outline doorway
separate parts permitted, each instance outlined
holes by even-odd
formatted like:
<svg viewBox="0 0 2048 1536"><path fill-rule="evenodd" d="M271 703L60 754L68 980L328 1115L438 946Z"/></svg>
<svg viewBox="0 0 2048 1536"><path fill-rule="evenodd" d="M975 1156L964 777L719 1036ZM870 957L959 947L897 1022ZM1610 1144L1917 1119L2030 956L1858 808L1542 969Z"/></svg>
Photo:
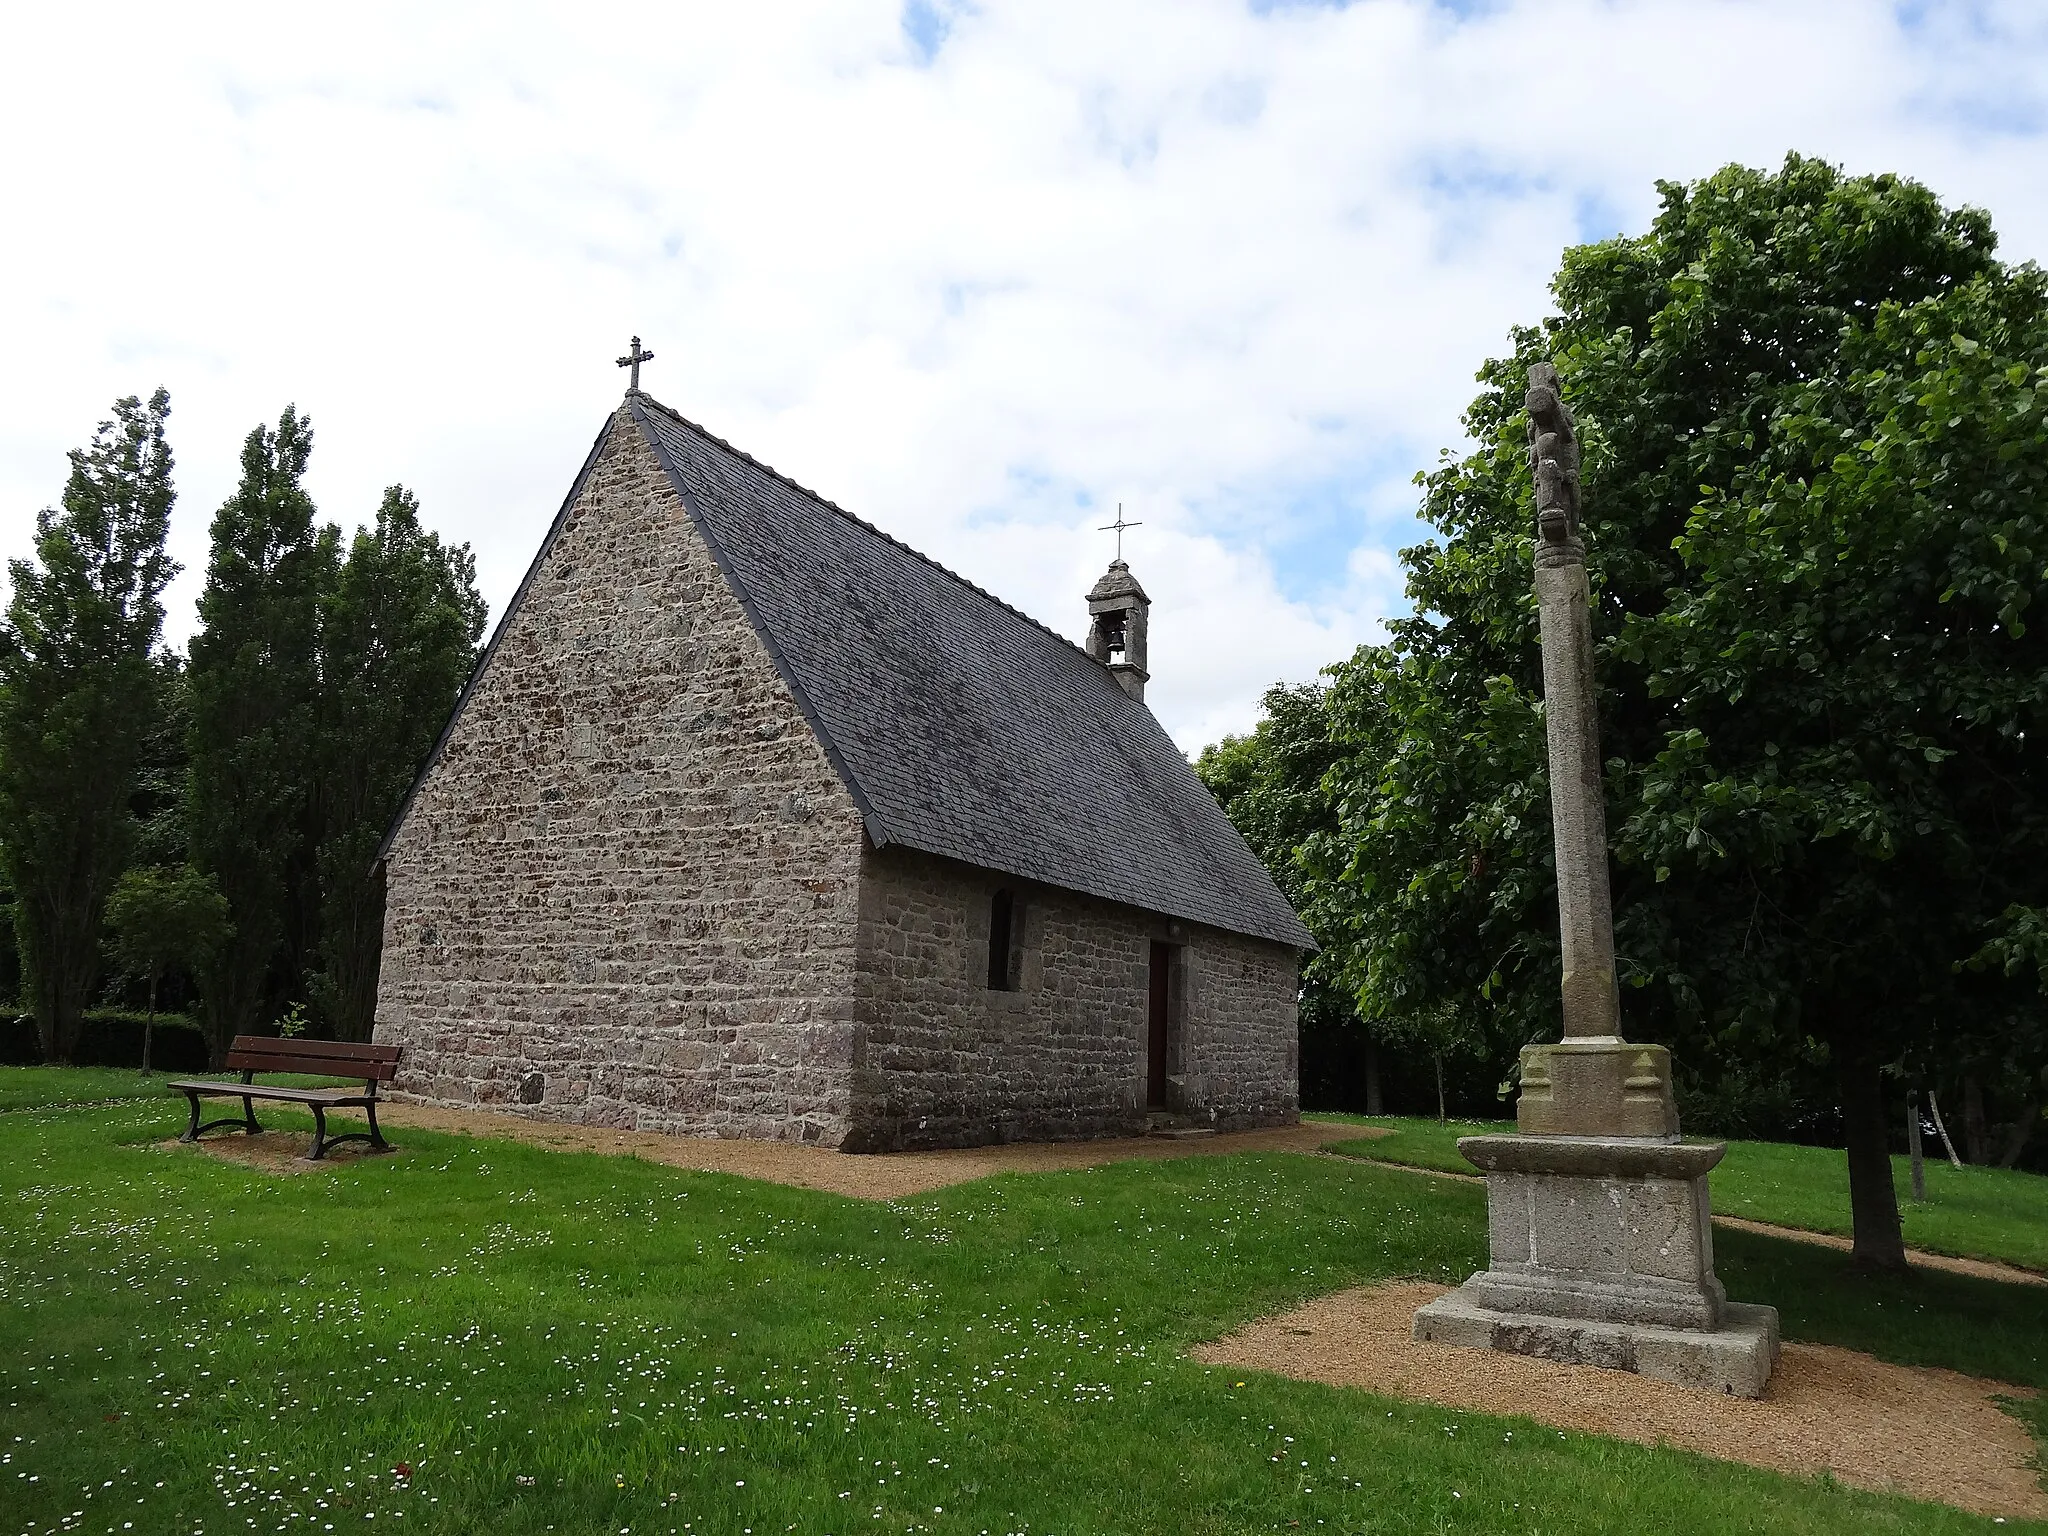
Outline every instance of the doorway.
<svg viewBox="0 0 2048 1536"><path fill-rule="evenodd" d="M1172 995L1174 945L1156 941L1151 943L1148 998L1147 1108L1166 1109L1173 1016Z"/></svg>

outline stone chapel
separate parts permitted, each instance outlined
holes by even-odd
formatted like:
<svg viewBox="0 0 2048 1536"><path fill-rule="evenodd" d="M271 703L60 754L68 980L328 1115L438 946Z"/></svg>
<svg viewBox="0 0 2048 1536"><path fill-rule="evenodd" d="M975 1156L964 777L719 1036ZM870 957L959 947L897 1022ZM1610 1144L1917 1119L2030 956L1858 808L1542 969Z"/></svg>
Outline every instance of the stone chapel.
<svg viewBox="0 0 2048 1536"><path fill-rule="evenodd" d="M1148 597L1120 558L1087 596L1093 624L1084 649L633 390L604 426L379 854L388 899L374 1038L406 1048L396 1090L431 1102L508 1107L535 1116L696 1136L781 1138L861 1151L1128 1134L1160 1126L1246 1128L1296 1120L1298 961L1313 942L1299 918L1146 706Z"/></svg>

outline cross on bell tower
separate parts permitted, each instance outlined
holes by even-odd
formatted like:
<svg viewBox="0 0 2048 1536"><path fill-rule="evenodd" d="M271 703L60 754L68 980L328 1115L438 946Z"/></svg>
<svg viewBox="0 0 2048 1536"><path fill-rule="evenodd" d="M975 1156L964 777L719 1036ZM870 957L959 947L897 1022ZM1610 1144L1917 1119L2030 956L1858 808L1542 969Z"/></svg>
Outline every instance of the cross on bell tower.
<svg viewBox="0 0 2048 1536"><path fill-rule="evenodd" d="M1142 526L1142 520L1128 522L1124 519L1121 504L1119 502L1117 521L1110 525L1102 525L1098 531L1113 531L1117 534L1115 562L1122 563L1122 541L1124 530L1130 527Z"/></svg>
<svg viewBox="0 0 2048 1536"><path fill-rule="evenodd" d="M640 366L643 362L652 360L654 356L653 351L642 348L641 339L636 335L631 338L631 346L628 354L616 360L618 366L631 368L628 393L637 395L640 391Z"/></svg>

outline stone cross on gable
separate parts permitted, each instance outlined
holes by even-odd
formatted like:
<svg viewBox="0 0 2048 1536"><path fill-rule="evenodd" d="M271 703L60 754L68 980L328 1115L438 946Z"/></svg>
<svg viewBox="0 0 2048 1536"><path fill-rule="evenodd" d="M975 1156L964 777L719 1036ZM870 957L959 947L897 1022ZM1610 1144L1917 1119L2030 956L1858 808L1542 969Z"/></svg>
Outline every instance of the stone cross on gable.
<svg viewBox="0 0 2048 1536"><path fill-rule="evenodd" d="M1143 526L1142 521L1126 521L1123 516L1121 503L1118 503L1118 520L1110 525L1102 525L1098 531L1114 531L1117 536L1115 560L1122 562L1122 539L1124 530L1130 527Z"/></svg>
<svg viewBox="0 0 2048 1536"><path fill-rule="evenodd" d="M631 345L628 355L616 360L619 367L630 367L629 386L629 393L636 394L640 392L640 366L643 362L652 360L654 356L651 350L643 349L638 335L631 337Z"/></svg>

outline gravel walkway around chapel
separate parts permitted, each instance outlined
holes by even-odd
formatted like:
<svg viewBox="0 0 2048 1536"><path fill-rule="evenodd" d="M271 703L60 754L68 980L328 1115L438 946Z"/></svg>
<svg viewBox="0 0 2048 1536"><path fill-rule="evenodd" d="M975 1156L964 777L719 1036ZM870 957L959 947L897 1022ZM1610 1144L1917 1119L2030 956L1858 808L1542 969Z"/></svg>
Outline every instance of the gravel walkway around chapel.
<svg viewBox="0 0 2048 1536"><path fill-rule="evenodd" d="M834 1150L786 1142L687 1138L660 1133L566 1124L507 1113L396 1102L380 1109L380 1119L391 1132L409 1126L440 1132L515 1139L557 1149L623 1154L686 1169L725 1173L865 1199L893 1200L1007 1172L1046 1172L1097 1166L1114 1162L1271 1151L1313 1153L1328 1143L1359 1138L1357 1126L1318 1122L1254 1131L1179 1138L1141 1137L1010 1145L904 1153L849 1155ZM233 1137L214 1145L233 1147Z"/></svg>

